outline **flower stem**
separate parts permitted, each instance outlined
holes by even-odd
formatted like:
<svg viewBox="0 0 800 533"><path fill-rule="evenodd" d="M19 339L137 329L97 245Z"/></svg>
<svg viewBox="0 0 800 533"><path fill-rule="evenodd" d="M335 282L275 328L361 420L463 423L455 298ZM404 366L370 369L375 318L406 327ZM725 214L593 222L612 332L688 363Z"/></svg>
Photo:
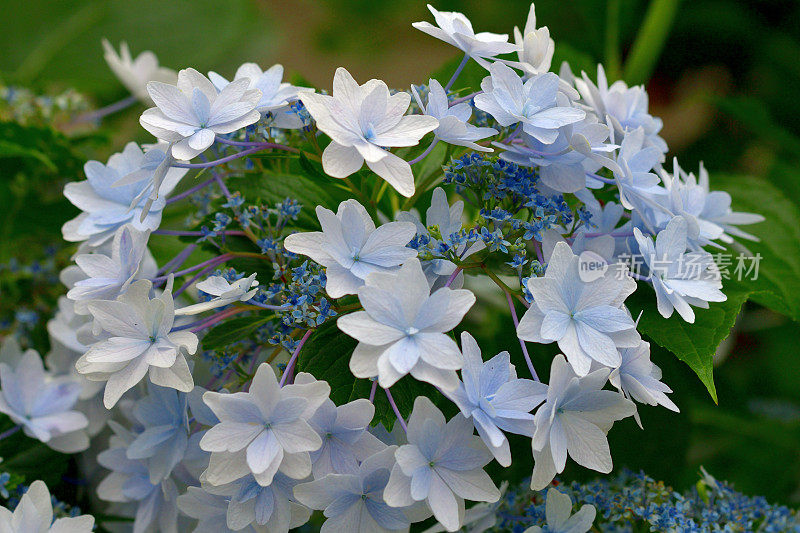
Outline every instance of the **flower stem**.
<svg viewBox="0 0 800 533"><path fill-rule="evenodd" d="M0 440L2 440L16 433L23 428L22 427L21 425L17 425L1 433L0 434Z"/></svg>
<svg viewBox="0 0 800 533"><path fill-rule="evenodd" d="M449 287L455 279L457 276L463 269L462 267L458 266L451 275L448 279L444 286L445 287Z"/></svg>
<svg viewBox="0 0 800 533"><path fill-rule="evenodd" d="M77 117L73 122L73 124L78 124L97 121L107 116L127 108L133 105L137 102L137 98L132 95L119 101L109 105L84 114Z"/></svg>
<svg viewBox="0 0 800 533"><path fill-rule="evenodd" d="M468 101L473 98L479 94L483 93L483 91L477 91L462 97L455 99L449 103L448 107L451 107L456 105L460 103Z"/></svg>
<svg viewBox="0 0 800 533"><path fill-rule="evenodd" d="M301 339L295 350L287 363L286 367L279 383L280 387L284 386L289 376L293 375L296 364L297 359L299 355L301 349L310 336L313 330L310 329L309 328Z"/></svg>
<svg viewBox="0 0 800 533"><path fill-rule="evenodd" d="M397 406L388 388L385 388L384 390L388 400L396 416L397 420L401 425L404 431L407 432L407 427L406 423Z"/></svg>
<svg viewBox="0 0 800 533"><path fill-rule="evenodd" d="M408 162L410 166L424 159L428 155L430 154L439 141L439 137L435 137L434 139L426 149L420 155Z"/></svg>
<svg viewBox="0 0 800 533"><path fill-rule="evenodd" d="M254 310L252 306L239 306L221 311L205 319L183 327L175 328L176 330L191 328L191 332L196 332L211 326L231 316L242 312Z"/></svg>
<svg viewBox="0 0 800 533"><path fill-rule="evenodd" d="M253 146L235 154L211 161L203 163L175 163L171 166L179 168L209 168L223 164L246 156L254 153L268 149L279 149L289 151L295 153L301 153L297 148L274 143L260 143L257 145Z"/></svg>
<svg viewBox="0 0 800 533"><path fill-rule="evenodd" d="M207 180L181 193L167 199L166 204L170 204L183 199L190 196L196 192L216 182L217 177L212 177Z"/></svg>
<svg viewBox="0 0 800 533"><path fill-rule="evenodd" d="M532 376L535 381L540 381L540 380L536 372L528 352L526 344L524 340L518 337L526 363ZM519 322L511 294L509 292L505 292L506 297L512 317L516 332Z"/></svg>
<svg viewBox="0 0 800 533"><path fill-rule="evenodd" d="M461 62L444 88L445 92L449 91L459 76L466 65L470 57L467 53L465 55Z"/></svg>
<svg viewBox="0 0 800 533"><path fill-rule="evenodd" d="M372 382L371 391L370 389L369 399L370 403L374 403L375 396L377 387L377 379L376 379Z"/></svg>

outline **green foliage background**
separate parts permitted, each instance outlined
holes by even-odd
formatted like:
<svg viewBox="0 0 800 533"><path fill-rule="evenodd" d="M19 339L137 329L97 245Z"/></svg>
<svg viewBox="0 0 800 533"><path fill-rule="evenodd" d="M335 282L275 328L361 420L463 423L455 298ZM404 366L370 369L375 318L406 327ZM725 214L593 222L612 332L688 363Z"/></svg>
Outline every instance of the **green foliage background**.
<svg viewBox="0 0 800 533"><path fill-rule="evenodd" d="M763 213L768 221L752 229L764 241L747 247L763 256L761 277L756 284L728 284L729 301L698 314L698 323L689 333L677 318L665 321L646 312L640 325L655 343L653 360L662 367L682 413L641 406L644 432L628 419L610 433L616 467L642 468L654 477L683 488L692 483L701 464L717 477L733 481L738 489L795 505L800 499L800 305L800 120L800 6L797 2L721 0L664 1L624 0L540 0L537 4L538 24L549 26L556 43L556 62L569 59L574 71L594 72L594 64L603 60L611 78L622 75L631 83L647 81L652 113L664 117L664 135L684 169L696 169L701 159L710 171L712 186L732 192L735 208ZM188 66L230 74L243 61L256 60L264 66L278 62L306 82L327 89L335 66L346 65L359 80L377 76L398 87L424 82L429 74L458 55L451 48L412 29L410 22L429 18L423 2L355 0L298 1L89 1L1 0L0 7L6 15L0 35L0 81L45 93L76 87L102 107L126 95L103 62L99 39L128 40L134 53L151 48L166 65L177 68ZM37 259L46 245L59 243L61 224L76 212L59 194L64 182L83 178L81 167L87 157L102 159L130 139L149 141L137 122L139 107L109 119L96 134L68 137L45 126L0 123L0 261ZM481 30L509 32L514 24L523 26L529 3L504 0L436 1L436 8L463 10ZM470 313L466 327L480 339L485 355L509 348L517 359L519 347L507 344L515 336L503 302L487 295L484 310ZM0 273L0 311L4 314L22 305L32 308L52 297L31 281ZM19 458L21 470L44 458L54 465L53 478L72 467L56 457L35 455ZM551 351L532 354L540 373L545 373ZM343 388L334 387L341 400L369 393ZM718 353L711 380L715 347L735 322L735 328ZM577 478L593 475L570 464L564 477ZM0 457L22 442L15 438L2 442ZM169 247L154 239L155 255L169 256ZM411 404L400 386L395 395L402 408ZM337 376L337 359L318 371ZM519 440L514 455L526 456L528 443ZM737 319L736 304L749 298ZM680 351L683 363L666 350ZM66 249L56 259L63 262L70 252ZM630 307L649 305L641 298ZM302 355L313 354L314 341ZM528 472L505 472L514 477Z"/></svg>

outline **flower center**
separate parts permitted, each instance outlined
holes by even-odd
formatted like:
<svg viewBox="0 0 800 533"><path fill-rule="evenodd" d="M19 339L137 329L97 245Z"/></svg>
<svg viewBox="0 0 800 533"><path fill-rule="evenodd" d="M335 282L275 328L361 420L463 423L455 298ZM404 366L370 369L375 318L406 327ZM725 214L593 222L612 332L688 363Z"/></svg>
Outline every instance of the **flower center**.
<svg viewBox="0 0 800 533"><path fill-rule="evenodd" d="M410 326L405 329L405 332L406 336L412 336L419 332L419 329L415 327L411 326Z"/></svg>

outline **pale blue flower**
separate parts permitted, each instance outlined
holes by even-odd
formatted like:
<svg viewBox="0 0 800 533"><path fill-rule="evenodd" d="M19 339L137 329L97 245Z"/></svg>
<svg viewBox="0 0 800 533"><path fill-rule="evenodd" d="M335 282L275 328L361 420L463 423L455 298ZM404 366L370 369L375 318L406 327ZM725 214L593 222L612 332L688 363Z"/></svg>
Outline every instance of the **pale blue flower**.
<svg viewBox="0 0 800 533"><path fill-rule="evenodd" d="M264 116L269 115L272 119L271 126L284 129L301 129L304 125L298 114L293 111L290 104L296 100L298 92L302 89L281 81L285 72L281 64L276 64L263 72L257 63L244 63L237 70L234 76L234 81L245 79L249 81L248 89L257 89L261 92L261 96L256 105L256 109ZM221 91L231 83L215 72L209 72L209 78L217 89Z"/></svg>
<svg viewBox="0 0 800 533"><path fill-rule="evenodd" d="M508 440L503 431L533 437L535 428L531 411L545 399L547 392L547 385L527 379L518 379L514 366L510 364L510 357L507 351L502 352L486 362L482 360L480 348L474 338L468 332L462 332L461 341L465 364L461 371L463 381L455 391L446 394L459 408L466 418L471 419L480 436L499 463L504 466L511 466L511 453Z"/></svg>
<svg viewBox="0 0 800 533"><path fill-rule="evenodd" d="M595 506L585 503L576 514L572 515L572 501L569 496L554 488L547 490L545 508L546 524L545 528L534 526L526 530L525 533L586 533L591 530L596 514Z"/></svg>
<svg viewBox="0 0 800 533"><path fill-rule="evenodd" d="M357 378L377 378L381 387L388 388L409 372L416 379L434 384L444 390L454 390L459 382L455 371L463 367L463 358L456 343L446 333L456 326L475 302L475 295L467 290L443 287L430 294L428 282L417 259L408 260L397 273L374 273L367 277L366 284L357 291L364 310L341 316L337 322L339 329L360 341L350 359L350 369Z"/></svg>
<svg viewBox="0 0 800 533"><path fill-rule="evenodd" d="M670 317L675 309L686 322L693 323L695 316L691 306L708 308L708 302L723 302L728 298L722 292L721 274L711 254L701 249L697 251L687 252L688 222L682 217L678 216L671 220L665 229L659 232L654 242L649 236L645 236L638 228L634 228L634 233L642 259L650 272L650 278L656 293L658 309L662 316Z"/></svg>
<svg viewBox="0 0 800 533"><path fill-rule="evenodd" d="M310 516L311 511L295 501L293 489L300 482L278 472L268 486L263 486L251 475L221 486L204 485L204 490L211 494L224 496L228 500L226 526L233 530L238 530L251 526L258 531L287 531L306 522Z"/></svg>
<svg viewBox="0 0 800 533"><path fill-rule="evenodd" d="M472 108L468 102L463 102L450 106L446 92L438 81L431 78L429 82L427 104L423 105L422 100L413 84L411 88L417 103L424 114L438 119L439 125L433 132L436 138L448 144L463 146L479 151L492 152L491 148L476 144L476 142L498 133L496 129L488 127L477 127L468 123L472 113Z"/></svg>
<svg viewBox="0 0 800 533"><path fill-rule="evenodd" d="M252 473L261 486L269 486L278 470L294 479L301 479L311 474L311 461L309 453L322 447L322 439L307 421L329 396L330 388L327 383L314 380L307 374L299 374L292 385L280 387L270 364L262 363L258 368L248 391L230 394L206 392L202 398L221 421L205 433L200 442L201 449L212 453L208 469L204 475L206 480L213 485L224 485Z"/></svg>
<svg viewBox="0 0 800 533"><path fill-rule="evenodd" d="M199 155L212 145L217 134L231 133L256 122L260 119L260 113L255 109L262 95L259 89L248 90L250 83L248 79L235 80L220 91L204 76L194 69L190 68L179 71L176 85L155 81L147 83L147 91L156 106L145 111L140 118L140 124L156 138L172 143L171 152L177 159L189 160Z"/></svg>
<svg viewBox="0 0 800 533"><path fill-rule="evenodd" d="M126 88L143 103L150 105L152 101L147 93L146 86L149 81L159 81L167 83L175 83L177 79L177 74L174 70L160 66L156 55L149 50L141 52L136 58L132 58L128 45L124 41L120 43L120 51L119 55L108 40L103 39L104 57L109 67Z"/></svg>
<svg viewBox="0 0 800 533"><path fill-rule="evenodd" d="M357 470L359 462L386 447L378 439L366 430L372 420L375 409L374 405L366 399L361 398L337 407L331 400L326 400L309 420L311 427L318 433L322 440L322 446L317 450L311 452L312 470L313 475L317 480L330 473L345 474L353 473Z"/></svg>
<svg viewBox="0 0 800 533"><path fill-rule="evenodd" d="M101 253L81 254L76 257L75 261L85 279L77 280L68 292L67 297L75 302L75 312L82 314L88 314L88 302L94 300L113 300L126 291L138 272L146 254L149 231L141 232L129 223L117 229L113 242L110 256Z"/></svg>
<svg viewBox="0 0 800 533"><path fill-rule="evenodd" d="M650 360L650 344L643 341L638 347L620 350L622 358L622 362L620 366L612 371L609 377L609 382L628 398L649 405L661 405L675 412L679 412L679 408L665 394L673 392L667 385L660 381L662 377L661 369ZM641 422L638 412L633 415L641 427Z"/></svg>
<svg viewBox="0 0 800 533"><path fill-rule="evenodd" d="M546 402L537 411L535 417L536 428L532 442L534 465L531 481L531 488L539 491L549 484L557 473L563 472L568 454L577 464L605 473L611 472L612 460L606 435L613 422L634 414L636 408L632 402L619 393L602 389L610 372L609 368L602 368L581 377L575 374L563 355L558 354L551 365L550 379Z"/></svg>
<svg viewBox="0 0 800 533"><path fill-rule="evenodd" d="M148 395L135 402L132 413L134 418L141 425L142 430L130 444L127 449L127 458L142 460L146 463L152 483L157 483L167 478L175 467L180 463L186 453L189 435L189 429L186 394L180 393L174 389L156 386L151 383L148 386Z"/></svg>
<svg viewBox="0 0 800 533"><path fill-rule="evenodd" d="M154 384L187 392L193 389L193 379L185 356L196 351L198 344L198 337L188 330L172 331L174 320L174 304L171 292L171 281L160 295L150 299L152 284L149 280L140 280L130 285L127 291L114 301L97 300L89 304L89 311L103 330L110 335L107 339L96 342L75 364L79 372L96 381L107 381L104 394L104 403L110 410L124 393L138 383L147 373Z"/></svg>
<svg viewBox="0 0 800 533"><path fill-rule="evenodd" d="M149 469L143 460L130 459L127 455L127 449L134 440L135 435L113 421L109 424L114 432L109 443L109 448L98 454L97 460L100 465L111 471L98 485L97 494L101 500L122 504L125 512L134 515L133 532L157 531L163 533L177 533L178 510L176 500L178 495L175 483L170 477L156 483L151 483Z"/></svg>
<svg viewBox="0 0 800 533"><path fill-rule="evenodd" d="M500 125L505 127L520 123L523 131L544 144L552 144L557 140L560 127L580 121L586 117L586 113L582 110L571 106L567 97L559 93L559 83L558 76L552 73L539 74L525 81L510 67L498 62L489 67L490 75L484 79L481 85L483 92L474 97L475 106L493 116Z"/></svg>
<svg viewBox="0 0 800 533"><path fill-rule="evenodd" d="M299 98L315 120L318 128L332 139L322 154L323 171L334 178L344 178L358 171L366 161L367 166L404 196L411 197L414 193L414 178L409 163L388 151L388 147L400 147L415 146L423 136L438 127L438 120L431 116L417 115L403 115L409 107L411 96L403 91L392 95L383 81L373 79L362 85L358 84L346 69L341 67L336 70L333 82L333 92L332 96L317 94L309 91L300 93Z"/></svg>
<svg viewBox="0 0 800 533"><path fill-rule="evenodd" d="M494 502L501 496L499 491L483 468L491 461L492 456L481 439L473 434L473 425L459 413L447 423L441 413L426 396L418 396L415 401L408 425L408 444L399 447L395 453L396 464L392 469L388 483L384 490L384 500L391 507L407 507L419 501L426 501L437 520L450 532L461 528L465 498L473 501Z"/></svg>
<svg viewBox="0 0 800 533"><path fill-rule="evenodd" d="M757 223L763 221L764 217L758 214L742 212L734 212L731 208L731 195L724 191L710 191L708 173L701 162L698 176L684 171L675 159L673 163L673 173L669 173L662 169L660 174L665 187L669 193L669 207L674 214L682 216L697 227L698 236L694 239L689 235L689 246L696 249L715 240L719 240L727 244L733 243L735 237L751 240L759 240L754 236L741 230L736 226Z"/></svg>
<svg viewBox="0 0 800 533"><path fill-rule="evenodd" d="M37 480L32 483L20 500L13 512L0 506L0 530L4 533L91 533L94 528L94 518L89 515L58 518L54 520L53 503L48 489L43 481Z"/></svg>
<svg viewBox="0 0 800 533"><path fill-rule="evenodd" d="M332 474L295 487L294 492L299 501L312 509L323 510L326 520L320 531L324 533L350 532L355 533L386 533L390 531L407 531L411 522L421 519L419 509L390 507L384 500L384 490L390 478L390 472L395 463L394 455L397 447L391 446L367 458L350 474Z"/></svg>
<svg viewBox="0 0 800 533"><path fill-rule="evenodd" d="M249 276L230 282L221 276L211 276L196 285L198 290L215 297L210 300L174 310L176 316L198 314L213 309L226 306L239 301L246 302L255 296L258 291L259 282L255 278L257 274L253 273Z"/></svg>
<svg viewBox="0 0 800 533"><path fill-rule="evenodd" d="M401 264L417 255L415 251L405 246L413 239L415 227L407 222L390 222L377 227L363 206L355 200L351 199L340 203L336 214L320 205L315 209L323 231L298 233L287 236L283 246L290 252L307 256L326 268L326 291L333 299L349 294L355 294L370 273L396 271Z"/></svg>
<svg viewBox="0 0 800 533"><path fill-rule="evenodd" d="M527 287L535 300L520 321L517 332L520 339L546 344L556 341L579 376L586 376L593 360L612 368L619 366L621 360L618 348L637 347L641 339L635 328L635 323L623 304L624 300L636 290L636 282L627 274L625 265L617 263L610 266L599 278L584 282L579 271L579 259L565 242L558 242L549 260L544 277L530 277Z"/></svg>
<svg viewBox="0 0 800 533"><path fill-rule="evenodd" d="M667 150L667 143L658 135L663 125L662 120L649 114L648 109L648 96L644 86L629 87L623 80L617 80L609 87L603 67L598 64L596 86L584 72L582 79L574 79L575 84L585 105L594 111L599 118L604 121L617 132L623 135L640 127L643 129L646 145L656 147L663 155Z"/></svg>
<svg viewBox="0 0 800 533"><path fill-rule="evenodd" d="M113 237L119 227L129 223L138 231L152 231L159 227L167 196L175 187L188 170L179 168L169 168L159 185L158 190L154 191L153 176L165 156L160 149L152 149L145 153L135 142L129 142L121 153L111 155L106 166L97 161L89 161L84 166L87 181L68 183L63 190L66 198L83 212L63 225L62 232L65 240L74 242L83 241L94 248ZM151 202L148 198L153 192L159 197ZM124 178L128 178L123 185L118 184Z"/></svg>
<svg viewBox="0 0 800 533"><path fill-rule="evenodd" d="M556 130L557 137L549 143L544 143L532 136L522 133L523 144L494 143L495 146L504 150L500 155L501 159L524 166L537 168L541 183L554 191L565 193L573 193L582 189L586 186L595 187L598 181L589 176L611 162L608 158L609 153L615 149L616 145L608 143L609 130L605 125L598 123L594 117L590 117L585 120L564 126Z"/></svg>
<svg viewBox="0 0 800 533"><path fill-rule="evenodd" d="M68 376L55 376L45 370L41 357L35 350L28 350L21 355L14 340L10 338L3 343L3 359L0 363L0 412L8 415L15 424L21 425L25 434L48 444L66 435L86 428L89 422L84 414L74 409L81 392L81 383ZM89 445L87 440L83 449Z"/></svg>
<svg viewBox="0 0 800 533"><path fill-rule="evenodd" d="M534 76L549 71L554 53L555 44L547 27L536 28L536 20L535 7L533 2L530 7L525 26L522 32L515 26L514 31L515 43L518 48L518 62L506 62L511 65L522 70L526 77Z"/></svg>
<svg viewBox="0 0 800 533"><path fill-rule="evenodd" d="M412 23L412 26L461 50L485 68L490 64L487 60L501 54L517 51L517 46L508 42L508 35L485 32L475 33L469 19L463 13L439 11L429 4L428 8L434 16L436 26L426 21Z"/></svg>

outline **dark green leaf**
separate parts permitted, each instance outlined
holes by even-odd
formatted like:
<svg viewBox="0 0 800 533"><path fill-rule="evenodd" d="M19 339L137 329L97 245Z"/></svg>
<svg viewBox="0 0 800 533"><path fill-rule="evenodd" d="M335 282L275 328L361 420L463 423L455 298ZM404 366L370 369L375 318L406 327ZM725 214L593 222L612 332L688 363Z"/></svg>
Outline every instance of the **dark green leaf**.
<svg viewBox="0 0 800 533"><path fill-rule="evenodd" d="M204 349L210 350L223 348L229 345L247 338L260 327L264 325L272 319L272 317L256 316L249 316L245 317L236 317L228 320L212 328L202 339L202 345Z"/></svg>

